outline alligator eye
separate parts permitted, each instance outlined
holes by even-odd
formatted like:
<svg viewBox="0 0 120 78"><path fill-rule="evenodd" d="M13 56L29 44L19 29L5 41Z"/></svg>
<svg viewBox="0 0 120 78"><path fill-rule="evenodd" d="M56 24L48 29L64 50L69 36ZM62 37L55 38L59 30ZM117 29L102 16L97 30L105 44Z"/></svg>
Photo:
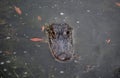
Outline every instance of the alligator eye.
<svg viewBox="0 0 120 78"><path fill-rule="evenodd" d="M52 34L55 35L55 32L53 30Z"/></svg>
<svg viewBox="0 0 120 78"><path fill-rule="evenodd" d="M67 33L66 31L67 35L71 32L67 31Z"/></svg>
<svg viewBox="0 0 120 78"><path fill-rule="evenodd" d="M55 38L55 33L56 32L52 31L52 37Z"/></svg>

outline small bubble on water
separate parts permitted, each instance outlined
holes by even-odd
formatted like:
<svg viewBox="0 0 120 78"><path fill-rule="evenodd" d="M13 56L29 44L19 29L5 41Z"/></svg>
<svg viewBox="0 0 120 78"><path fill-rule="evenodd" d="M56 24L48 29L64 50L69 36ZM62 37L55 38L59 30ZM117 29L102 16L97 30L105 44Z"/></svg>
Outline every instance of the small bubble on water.
<svg viewBox="0 0 120 78"><path fill-rule="evenodd" d="M24 18L20 17L21 20Z"/></svg>
<svg viewBox="0 0 120 78"><path fill-rule="evenodd" d="M64 15L63 11L62 13L61 11L60 15Z"/></svg>
<svg viewBox="0 0 120 78"><path fill-rule="evenodd" d="M28 16L28 13L25 13L26 16Z"/></svg>
<svg viewBox="0 0 120 78"><path fill-rule="evenodd" d="M15 69L18 67L14 66L12 67Z"/></svg>
<svg viewBox="0 0 120 78"><path fill-rule="evenodd" d="M78 21L76 21L76 23L81 23Z"/></svg>
<svg viewBox="0 0 120 78"><path fill-rule="evenodd" d="M73 61L76 63L78 63L78 61L76 60Z"/></svg>
<svg viewBox="0 0 120 78"><path fill-rule="evenodd" d="M28 74L28 72L24 72L24 74Z"/></svg>
<svg viewBox="0 0 120 78"><path fill-rule="evenodd" d="M13 54L16 54L16 52L13 52Z"/></svg>
<svg viewBox="0 0 120 78"><path fill-rule="evenodd" d="M54 8L54 6L50 7L53 8Z"/></svg>
<svg viewBox="0 0 120 78"><path fill-rule="evenodd" d="M57 4L54 4L55 7L57 7Z"/></svg>
<svg viewBox="0 0 120 78"><path fill-rule="evenodd" d="M63 72L65 71L60 71L61 74L65 73Z"/></svg>
<svg viewBox="0 0 120 78"><path fill-rule="evenodd" d="M9 72L8 75L12 75L13 74Z"/></svg>
<svg viewBox="0 0 120 78"><path fill-rule="evenodd" d="M24 51L24 53L27 53L27 51Z"/></svg>
<svg viewBox="0 0 120 78"><path fill-rule="evenodd" d="M6 63L10 63L12 61L8 60L7 59Z"/></svg>
<svg viewBox="0 0 120 78"><path fill-rule="evenodd" d="M40 5L39 8L42 8Z"/></svg>
<svg viewBox="0 0 120 78"><path fill-rule="evenodd" d="M68 17L65 17L66 20Z"/></svg>
<svg viewBox="0 0 120 78"><path fill-rule="evenodd" d="M27 63L24 64L27 65Z"/></svg>
<svg viewBox="0 0 120 78"><path fill-rule="evenodd" d="M1 54L3 52L1 51L0 51Z"/></svg>
<svg viewBox="0 0 120 78"><path fill-rule="evenodd" d="M54 78L55 77L52 73L51 77Z"/></svg>
<svg viewBox="0 0 120 78"><path fill-rule="evenodd" d="M40 45L35 45L38 47L40 47Z"/></svg>
<svg viewBox="0 0 120 78"><path fill-rule="evenodd" d="M64 22L67 20L63 19Z"/></svg>
<svg viewBox="0 0 120 78"><path fill-rule="evenodd" d="M6 39L10 39L12 37L7 36L9 37L6 37Z"/></svg>
<svg viewBox="0 0 120 78"><path fill-rule="evenodd" d="M17 15L14 15L15 18Z"/></svg>
<svg viewBox="0 0 120 78"><path fill-rule="evenodd" d="M0 62L1 65L5 64L3 63L5 62Z"/></svg>
<svg viewBox="0 0 120 78"><path fill-rule="evenodd" d="M7 71L6 67L5 69L4 67L3 71Z"/></svg>
<svg viewBox="0 0 120 78"><path fill-rule="evenodd" d="M59 18L58 17L54 17L55 20Z"/></svg>
<svg viewBox="0 0 120 78"><path fill-rule="evenodd" d="M90 12L90 10L87 10L87 12Z"/></svg>

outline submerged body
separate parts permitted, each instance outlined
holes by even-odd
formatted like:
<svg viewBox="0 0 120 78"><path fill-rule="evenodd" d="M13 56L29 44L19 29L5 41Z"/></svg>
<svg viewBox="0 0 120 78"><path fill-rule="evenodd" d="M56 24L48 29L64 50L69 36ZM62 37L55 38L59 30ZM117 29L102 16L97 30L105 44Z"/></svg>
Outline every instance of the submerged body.
<svg viewBox="0 0 120 78"><path fill-rule="evenodd" d="M52 24L46 27L46 31L48 36L48 40L52 55L54 56L57 61L64 61L62 62L67 61L68 61L72 59L73 57L73 46L72 33L72 29L68 24L64 23L60 24Z"/></svg>

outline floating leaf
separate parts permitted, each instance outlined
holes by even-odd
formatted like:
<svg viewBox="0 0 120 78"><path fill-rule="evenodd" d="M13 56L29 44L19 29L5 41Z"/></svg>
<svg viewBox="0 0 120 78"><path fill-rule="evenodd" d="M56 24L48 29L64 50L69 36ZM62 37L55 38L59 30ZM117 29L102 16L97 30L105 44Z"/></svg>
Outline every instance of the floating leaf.
<svg viewBox="0 0 120 78"><path fill-rule="evenodd" d="M41 21L42 20L41 16L38 16L38 21Z"/></svg>
<svg viewBox="0 0 120 78"><path fill-rule="evenodd" d="M105 41L109 44L111 41L112 40L108 39Z"/></svg>
<svg viewBox="0 0 120 78"><path fill-rule="evenodd" d="M115 3L115 4L120 7L120 3L118 2Z"/></svg>
<svg viewBox="0 0 120 78"><path fill-rule="evenodd" d="M16 6L14 6L16 12L20 15L22 14L22 12L20 8Z"/></svg>
<svg viewBox="0 0 120 78"><path fill-rule="evenodd" d="M31 38L30 40L34 42L39 42L44 40L41 38Z"/></svg>

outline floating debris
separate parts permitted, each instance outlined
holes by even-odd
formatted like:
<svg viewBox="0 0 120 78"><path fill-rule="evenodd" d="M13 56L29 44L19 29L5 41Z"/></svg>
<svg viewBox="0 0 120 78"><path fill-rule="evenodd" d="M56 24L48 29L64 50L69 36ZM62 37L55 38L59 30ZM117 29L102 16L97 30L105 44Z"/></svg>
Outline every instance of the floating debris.
<svg viewBox="0 0 120 78"><path fill-rule="evenodd" d="M74 60L75 63L79 63L79 61L78 60Z"/></svg>
<svg viewBox="0 0 120 78"><path fill-rule="evenodd" d="M116 2L115 4L120 7L120 2Z"/></svg>
<svg viewBox="0 0 120 78"><path fill-rule="evenodd" d="M16 6L14 6L15 11L20 15L22 14L22 12L20 8Z"/></svg>
<svg viewBox="0 0 120 78"><path fill-rule="evenodd" d="M45 29L45 27L43 25L41 29L43 32Z"/></svg>
<svg viewBox="0 0 120 78"><path fill-rule="evenodd" d="M4 54L8 55L13 54L9 51L4 51Z"/></svg>
<svg viewBox="0 0 120 78"><path fill-rule="evenodd" d="M42 20L41 16L36 17L38 18L38 21L41 21Z"/></svg>
<svg viewBox="0 0 120 78"><path fill-rule="evenodd" d="M109 44L111 41L112 40L108 39L105 41Z"/></svg>
<svg viewBox="0 0 120 78"><path fill-rule="evenodd" d="M86 70L84 72L86 73L91 71L97 66L93 65L86 65Z"/></svg>
<svg viewBox="0 0 120 78"><path fill-rule="evenodd" d="M0 19L0 25L2 25L6 24L6 21L4 19Z"/></svg>
<svg viewBox="0 0 120 78"><path fill-rule="evenodd" d="M41 38L31 38L30 40L34 42L39 42L44 40Z"/></svg>

